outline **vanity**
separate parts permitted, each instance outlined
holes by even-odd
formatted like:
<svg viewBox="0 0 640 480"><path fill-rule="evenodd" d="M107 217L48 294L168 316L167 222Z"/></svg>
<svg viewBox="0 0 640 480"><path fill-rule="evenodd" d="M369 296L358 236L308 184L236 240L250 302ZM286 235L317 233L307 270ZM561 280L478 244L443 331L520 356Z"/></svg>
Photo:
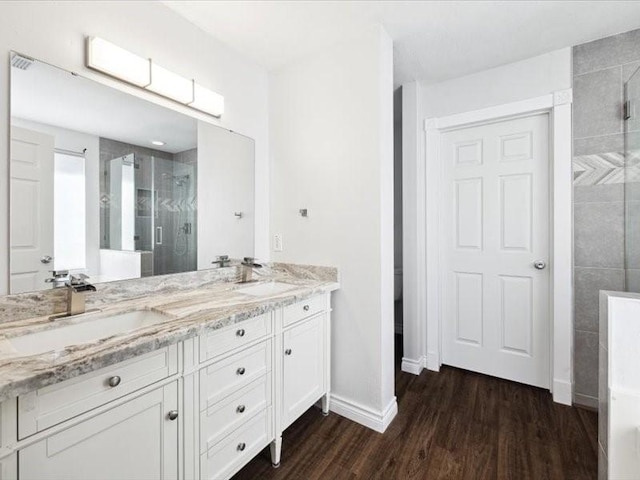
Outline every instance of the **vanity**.
<svg viewBox="0 0 640 480"><path fill-rule="evenodd" d="M45 317L5 323L0 326L0 390L3 394L0 433L0 478L5 479L216 479L228 479L268 445L274 467L279 465L283 431L318 401L323 414L329 413L330 391L330 371L331 291L338 289L336 270L311 267L314 275L305 275L305 267L297 267L297 276L291 276L289 267L273 265L271 274L252 284L225 282L168 292L161 290L101 307L101 311L52 321ZM123 329L117 333L102 326L112 324ZM97 328L90 341L85 333ZM202 276L201 271L183 275Z"/></svg>
<svg viewBox="0 0 640 480"><path fill-rule="evenodd" d="M223 128L224 122L178 101L173 109L148 100L151 92L139 90L135 95L13 51L10 55L11 85L9 272L9 296L0 297L0 480L179 479L223 480L229 478L269 445L272 465L279 466L283 431L315 403L328 415L330 400L330 372L331 292L339 287L336 268L280 264L261 265L254 262L256 205L255 142L240 133ZM196 82L186 81L187 98L196 98Z"/></svg>

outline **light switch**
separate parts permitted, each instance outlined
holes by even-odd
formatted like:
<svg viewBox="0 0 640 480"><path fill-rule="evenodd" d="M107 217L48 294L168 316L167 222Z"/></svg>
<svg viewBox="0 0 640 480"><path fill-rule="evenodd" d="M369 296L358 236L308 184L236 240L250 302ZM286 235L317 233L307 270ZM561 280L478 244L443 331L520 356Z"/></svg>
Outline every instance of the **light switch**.
<svg viewBox="0 0 640 480"><path fill-rule="evenodd" d="M283 243L282 234L278 233L274 235L274 251L278 252L282 252L283 250Z"/></svg>

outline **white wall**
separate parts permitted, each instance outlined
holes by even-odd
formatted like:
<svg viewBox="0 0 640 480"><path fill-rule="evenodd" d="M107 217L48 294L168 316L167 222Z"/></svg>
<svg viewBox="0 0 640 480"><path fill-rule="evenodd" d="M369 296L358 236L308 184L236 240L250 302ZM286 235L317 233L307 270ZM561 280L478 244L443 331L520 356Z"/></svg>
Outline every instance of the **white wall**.
<svg viewBox="0 0 640 480"><path fill-rule="evenodd" d="M100 270L100 258L99 254L100 242L100 210L99 173L99 137L58 127L21 119L13 118L12 125L52 135L55 139L54 148L77 152L82 152L85 148L85 176L87 180L85 188L86 230L86 265L87 273L92 277L97 276Z"/></svg>
<svg viewBox="0 0 640 480"><path fill-rule="evenodd" d="M420 239L425 237L425 191L424 187L425 165L423 159L424 133L421 129L420 107L421 91L417 81L402 86L402 142L403 222L403 299L403 370L417 373L425 362L426 339L425 314L423 306L425 280L421 274L420 264L425 261L425 252L419 249Z"/></svg>
<svg viewBox="0 0 640 480"><path fill-rule="evenodd" d="M422 118L438 117L465 112L544 95L559 90L571 88L571 48L566 48L528 59L436 84L421 84L421 92L420 109Z"/></svg>
<svg viewBox="0 0 640 480"><path fill-rule="evenodd" d="M273 260L336 266L340 269L341 288L334 296L332 389L337 399L332 408L339 413L348 414L343 407L370 413L378 422L373 428L382 428L384 412L390 419L395 412L393 352L393 119L392 42L382 28L375 27L358 39L335 46L275 72L270 77L271 215L271 234L282 233L284 252L272 252ZM307 207L310 217L302 218L297 211Z"/></svg>
<svg viewBox="0 0 640 480"><path fill-rule="evenodd" d="M198 213L197 232L198 242L197 259L198 269L213 268L211 263L219 255L226 255L234 259L253 256L254 238L255 204L253 179L255 170L253 161L254 149L254 142L249 138L217 128L203 122L198 122ZM242 218L235 217L235 212L241 212Z"/></svg>
<svg viewBox="0 0 640 480"><path fill-rule="evenodd" d="M407 264L412 259L417 259L417 266L427 256L424 247L425 230L424 219L430 207L429 194L416 181L426 175L430 169L425 160L425 143L424 120L475 110L536 97L571 88L571 48L566 48L528 59L432 85L414 82L403 86L403 218L404 232L403 251L405 280L404 285L404 335L403 370L418 372L430 359L427 353L427 344L439 339L426 339L426 318L429 309L438 307L433 301L426 305L426 292L432 287L426 283L423 272L415 271ZM426 269L431 266L426 258Z"/></svg>
<svg viewBox="0 0 640 480"><path fill-rule="evenodd" d="M191 110L164 99L90 71L84 67L84 38L88 35L101 36L143 56L154 58L159 63L188 78L195 78L204 85L225 96L226 111L222 119L218 121L205 115L196 115L203 119L253 138L256 142L256 228L256 257L268 259L268 229L269 225L268 186L268 79L266 71L209 36L159 2L134 1L126 2L38 2L2 1L0 5L0 55L4 55L6 68L0 68L0 141L0 170L6 172L8 168L9 70L8 66L9 51L13 50L69 70L188 114L193 114ZM8 176L3 174L0 179L0 252L8 252ZM7 268L8 255L0 255L0 294L7 292Z"/></svg>

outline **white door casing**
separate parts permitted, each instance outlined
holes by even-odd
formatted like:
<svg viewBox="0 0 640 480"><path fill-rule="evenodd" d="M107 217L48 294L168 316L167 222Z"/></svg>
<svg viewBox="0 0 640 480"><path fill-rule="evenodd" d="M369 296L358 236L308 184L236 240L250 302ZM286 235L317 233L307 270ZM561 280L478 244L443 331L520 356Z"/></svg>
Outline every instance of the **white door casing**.
<svg viewBox="0 0 640 480"><path fill-rule="evenodd" d="M440 160L441 135L450 130L541 113L548 113L550 118L550 161L551 239L548 267L550 278L550 366L549 377L554 401L568 405L572 403L572 363L573 293L572 190L571 139L571 115L572 89L566 89L542 96L440 118L428 118L424 119L425 141L425 175L416 179L417 192L425 198L424 236L417 237L417 252L424 251L426 260L417 265L417 275L426 288L417 293L424 299L425 309L424 315L409 318L405 317L405 322L414 322L416 326L404 326L412 331L426 331L426 345L419 358L403 358L403 370L418 375L423 367L437 372L441 364L441 341L442 287L440 279L441 249L440 243L441 199L441 188L442 176Z"/></svg>
<svg viewBox="0 0 640 480"><path fill-rule="evenodd" d="M441 135L442 195L442 278L443 298L442 333L442 363L540 387L549 388L549 270L535 268L536 261L549 264L549 180L548 113L531 116L449 131Z"/></svg>
<svg viewBox="0 0 640 480"><path fill-rule="evenodd" d="M10 171L10 293L19 293L46 289L45 279L51 276L49 270L53 270L53 262L43 263L43 259L53 257L54 245L53 207L54 137L22 128L11 127Z"/></svg>

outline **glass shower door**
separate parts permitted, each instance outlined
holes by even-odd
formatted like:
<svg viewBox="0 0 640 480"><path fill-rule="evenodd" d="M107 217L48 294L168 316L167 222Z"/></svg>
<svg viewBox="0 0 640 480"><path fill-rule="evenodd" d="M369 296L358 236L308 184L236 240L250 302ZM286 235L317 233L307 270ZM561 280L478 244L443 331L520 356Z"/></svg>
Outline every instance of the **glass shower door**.
<svg viewBox="0 0 640 480"><path fill-rule="evenodd" d="M625 84L624 88L625 98L624 108L625 130L625 274L626 291L640 293L640 68L631 77Z"/></svg>

